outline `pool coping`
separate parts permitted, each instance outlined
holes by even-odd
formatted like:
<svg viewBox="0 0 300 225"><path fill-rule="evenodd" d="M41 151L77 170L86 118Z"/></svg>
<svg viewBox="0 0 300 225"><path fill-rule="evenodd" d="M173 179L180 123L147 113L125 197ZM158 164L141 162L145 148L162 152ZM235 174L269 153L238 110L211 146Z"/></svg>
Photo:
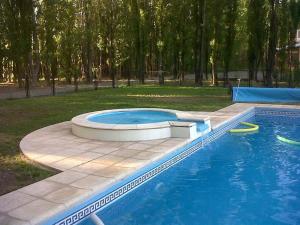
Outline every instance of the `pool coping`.
<svg viewBox="0 0 300 225"><path fill-rule="evenodd" d="M149 161L139 168L135 168L135 170L130 172L127 177L120 178L120 177L113 182L109 183L104 187L96 188L93 193L103 192L104 202L106 193L108 199L113 200L114 196L109 195L111 194L113 185L119 182L128 182L126 178L132 179L131 175L141 169L143 170L138 173L140 175L150 168L146 166L160 164L164 157L168 156L169 159L176 158L175 163L183 159L203 146L200 145L205 145L223 135L226 130L238 124L238 119L245 119L244 114L247 113L251 116L251 112L255 107L266 108L291 109L300 109L300 106L294 105L283 105L261 104L246 104L238 103L211 113L203 112L194 112L196 116L202 114L209 115L212 119L212 126L213 130L209 133L203 142L195 148L184 154L182 158L178 158L179 154L184 153L188 145L192 145L193 140L180 140L177 145L173 144L164 155L161 155ZM53 220L47 222L46 220L54 215L66 212L66 208L70 208L72 205L58 204L50 201L50 205L44 212L39 214L39 219L31 220L22 220L24 219L20 214L26 212L25 208L32 207L29 203L39 201L46 201L43 197L39 197L29 194L28 191L17 190L6 195L0 197L0 205L3 204L9 200L11 205L14 201L20 201L20 198L25 196L27 199L24 203L10 210L4 211L2 210L0 216L0 223L1 221L1 215L7 223L5 224L52 224ZM93 194L90 192L83 192L81 198L75 198L76 202L73 202L73 206L87 198L90 198ZM77 218L81 213L85 217L91 213L91 210L85 212L78 210ZM57 224L73 224L71 219L66 218L66 219ZM28 157L35 159L32 154L27 154L23 144L21 148ZM54 181L50 178L45 179L49 184ZM14 196L15 198L9 198L8 196ZM102 192L106 189L109 191ZM69 172L68 168L65 172ZM188 113L193 114L193 111ZM185 150L180 148L185 147ZM35 198L33 200L29 198ZM53 212L53 206L55 209ZM163 170L157 172L162 172ZM56 184L59 182L54 182Z"/></svg>

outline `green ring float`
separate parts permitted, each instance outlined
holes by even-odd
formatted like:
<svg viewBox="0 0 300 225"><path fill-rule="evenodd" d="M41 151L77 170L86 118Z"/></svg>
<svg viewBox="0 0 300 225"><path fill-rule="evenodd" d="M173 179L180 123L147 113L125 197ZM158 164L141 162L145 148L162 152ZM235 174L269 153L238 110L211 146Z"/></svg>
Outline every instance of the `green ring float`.
<svg viewBox="0 0 300 225"><path fill-rule="evenodd" d="M251 132L256 131L260 128L259 127L258 125L246 122L241 122L241 124L245 125L249 127L251 128L232 129L228 131L231 133L240 133Z"/></svg>
<svg viewBox="0 0 300 225"><path fill-rule="evenodd" d="M300 142L288 139L278 135L276 135L277 139L281 141L282 142L293 145L300 145Z"/></svg>

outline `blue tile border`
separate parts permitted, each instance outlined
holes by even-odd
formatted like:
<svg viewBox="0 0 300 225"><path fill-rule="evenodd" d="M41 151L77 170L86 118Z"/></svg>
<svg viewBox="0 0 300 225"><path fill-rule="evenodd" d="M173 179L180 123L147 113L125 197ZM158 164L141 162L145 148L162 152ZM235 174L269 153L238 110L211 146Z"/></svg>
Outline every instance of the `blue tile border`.
<svg viewBox="0 0 300 225"><path fill-rule="evenodd" d="M240 122L248 120L256 115L284 116L295 117L300 117L300 110L274 108L254 107L244 113L231 119L219 127L213 130L207 134L193 141L189 144L164 157L164 159L160 160L152 165L148 166L140 171L134 176L129 177L118 186L111 187L106 194L98 198L94 197L89 203L82 207L78 207L65 215L65 218L60 214L60 219L56 217L56 221L51 220L52 224L49 220L46 224L65 225L72 225L77 223L88 217L92 213L96 212L115 201L127 193L133 190L145 182L151 179L170 167L176 164L187 157L220 137L228 131L238 125Z"/></svg>
<svg viewBox="0 0 300 225"><path fill-rule="evenodd" d="M280 108L274 108L260 107L256 107L255 110L255 115L268 116L277 116L294 117L300 117L300 110L298 109Z"/></svg>

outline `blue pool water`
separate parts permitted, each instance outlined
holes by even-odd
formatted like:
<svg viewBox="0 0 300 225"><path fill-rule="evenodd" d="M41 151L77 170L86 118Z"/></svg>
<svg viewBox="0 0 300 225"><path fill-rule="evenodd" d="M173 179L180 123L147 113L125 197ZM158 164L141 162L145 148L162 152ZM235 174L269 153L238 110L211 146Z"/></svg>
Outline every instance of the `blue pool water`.
<svg viewBox="0 0 300 225"><path fill-rule="evenodd" d="M260 125L259 132L246 135L233 135L228 133L220 138L161 174L97 213L106 225L190 225L269 225L300 224L300 147L282 143L275 138L277 134L295 140L300 140L300 119L281 117L256 116L249 121ZM92 221L88 219L84 221L79 225L93 225Z"/></svg>
<svg viewBox="0 0 300 225"><path fill-rule="evenodd" d="M174 121L178 120L177 116L175 114L168 112L163 111L147 110L135 110L131 111L120 111L101 114L95 115L88 118L89 121L93 122L109 124L139 124L154 123L168 121Z"/></svg>
<svg viewBox="0 0 300 225"><path fill-rule="evenodd" d="M95 115L88 118L89 121L94 122L108 124L141 124L154 123L170 121L182 121L184 120L179 120L176 115L176 114L168 112L163 111L147 110L133 110L131 111L120 111L101 114ZM197 127L197 131L200 132L205 130L209 127L201 121L196 121Z"/></svg>

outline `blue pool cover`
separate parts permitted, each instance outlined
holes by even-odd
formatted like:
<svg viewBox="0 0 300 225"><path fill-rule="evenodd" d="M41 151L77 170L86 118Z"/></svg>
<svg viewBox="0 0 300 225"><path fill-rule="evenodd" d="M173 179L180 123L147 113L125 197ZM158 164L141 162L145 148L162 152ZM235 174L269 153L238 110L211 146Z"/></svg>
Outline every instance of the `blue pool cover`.
<svg viewBox="0 0 300 225"><path fill-rule="evenodd" d="M295 103L300 102L300 88L266 88L244 87L233 87L233 91L232 98L233 102L247 102L268 103L274 103L278 102L283 103Z"/></svg>

